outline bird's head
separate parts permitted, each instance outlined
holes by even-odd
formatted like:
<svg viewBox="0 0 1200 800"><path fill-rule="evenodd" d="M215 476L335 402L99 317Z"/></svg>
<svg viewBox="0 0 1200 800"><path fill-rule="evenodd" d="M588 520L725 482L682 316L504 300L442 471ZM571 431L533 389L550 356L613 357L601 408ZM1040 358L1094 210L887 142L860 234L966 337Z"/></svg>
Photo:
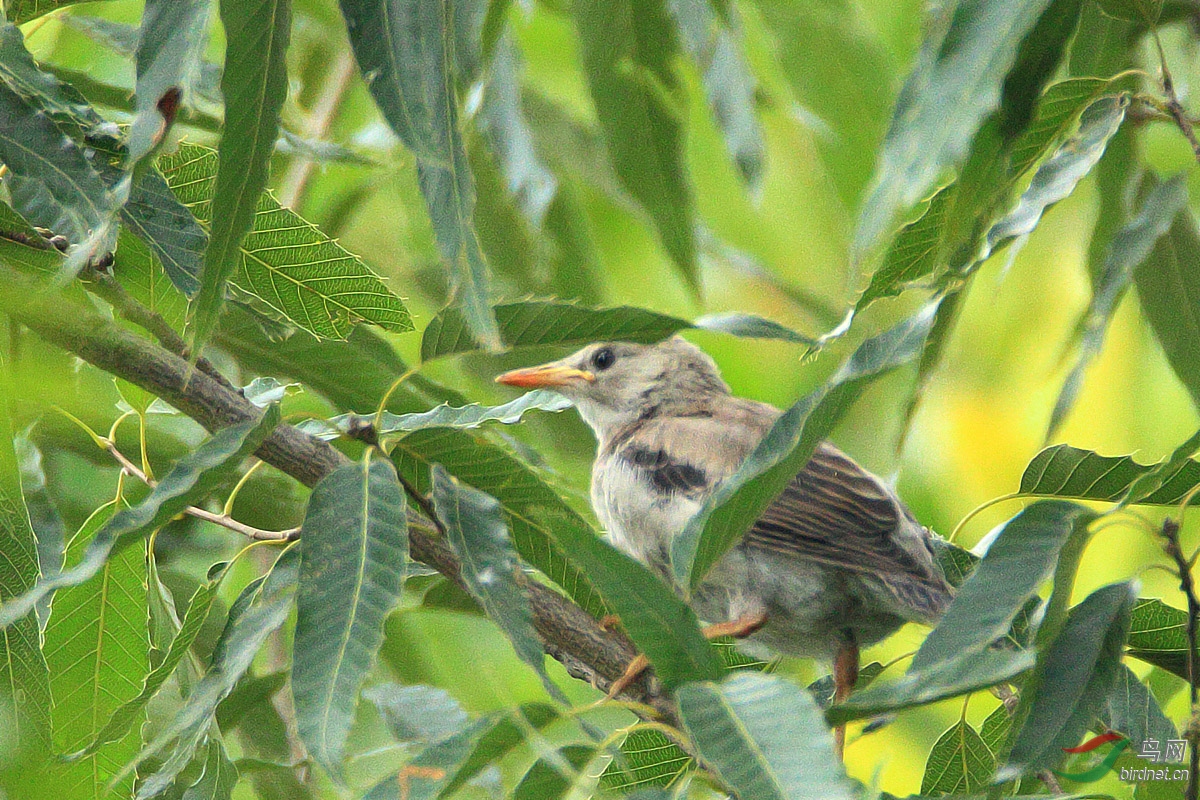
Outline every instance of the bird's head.
<svg viewBox="0 0 1200 800"><path fill-rule="evenodd" d="M560 360L529 368L511 371L497 377L496 382L515 387L551 389L565 396L575 404L583 418L602 440L608 433L641 419L647 419L661 414L682 413L705 407L713 398L730 393L713 360L697 347L677 336L655 344L612 342L592 344Z"/></svg>

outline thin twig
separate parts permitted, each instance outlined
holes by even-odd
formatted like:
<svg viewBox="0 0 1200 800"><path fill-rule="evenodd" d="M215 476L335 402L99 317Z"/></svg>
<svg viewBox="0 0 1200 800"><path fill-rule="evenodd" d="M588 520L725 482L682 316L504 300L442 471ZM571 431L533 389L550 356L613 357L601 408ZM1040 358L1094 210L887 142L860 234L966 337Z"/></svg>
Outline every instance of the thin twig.
<svg viewBox="0 0 1200 800"><path fill-rule="evenodd" d="M438 516L430 499L417 490L415 486L404 476L398 475L399 482L411 499L416 503L423 513L433 524L440 536L445 537L446 533L444 525Z"/></svg>
<svg viewBox="0 0 1200 800"><path fill-rule="evenodd" d="M1180 523L1167 517L1163 522L1161 532L1164 550L1176 565L1181 589L1187 601L1186 635L1188 646L1186 657L1186 669L1189 688L1190 712L1185 734L1190 743L1190 766L1186 798L1190 800L1197 800L1200 787L1200 730L1194 722L1200 691L1200 677L1197 673L1196 655L1197 647L1197 619L1200 614L1200 600L1197 596L1190 565L1180 546Z"/></svg>
<svg viewBox="0 0 1200 800"><path fill-rule="evenodd" d="M347 49L342 49L331 68L320 95L316 98L303 133L308 139L323 140L337 113L355 70L354 58ZM281 184L279 196L281 205L293 209L302 198L314 166L314 159L298 153L292 160Z"/></svg>
<svg viewBox="0 0 1200 800"><path fill-rule="evenodd" d="M300 529L294 528L282 531L268 531L244 524L225 514L219 514L195 507L189 506L184 513L195 518L207 521L243 535L254 541L292 541L298 537ZM118 450L114 442L109 440L106 445L106 449L121 466L124 472L152 488L158 484Z"/></svg>
<svg viewBox="0 0 1200 800"><path fill-rule="evenodd" d="M1176 93L1173 79L1167 63L1164 51L1156 29L1154 37L1160 60L1162 86L1167 99L1166 110L1170 115L1191 146L1195 157L1200 163L1200 141L1197 137L1194 127Z"/></svg>

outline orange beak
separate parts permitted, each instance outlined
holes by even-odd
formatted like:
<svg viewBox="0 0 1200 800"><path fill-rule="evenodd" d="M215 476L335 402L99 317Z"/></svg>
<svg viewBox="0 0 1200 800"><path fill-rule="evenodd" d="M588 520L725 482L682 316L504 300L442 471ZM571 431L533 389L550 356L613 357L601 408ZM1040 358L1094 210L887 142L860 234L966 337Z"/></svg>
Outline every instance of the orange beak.
<svg viewBox="0 0 1200 800"><path fill-rule="evenodd" d="M580 381L591 382L595 381L595 376L592 372L555 364L549 364L540 366L507 372L495 378L497 383L520 388L556 388Z"/></svg>

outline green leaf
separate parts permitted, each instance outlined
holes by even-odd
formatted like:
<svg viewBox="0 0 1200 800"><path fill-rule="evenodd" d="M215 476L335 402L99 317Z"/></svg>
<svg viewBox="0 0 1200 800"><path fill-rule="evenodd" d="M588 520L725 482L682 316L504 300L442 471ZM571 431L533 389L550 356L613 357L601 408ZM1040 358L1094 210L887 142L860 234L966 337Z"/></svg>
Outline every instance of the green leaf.
<svg viewBox="0 0 1200 800"><path fill-rule="evenodd" d="M987 789L996 761L980 734L965 720L960 720L940 736L931 749L926 764L921 786L921 794L927 796L951 795Z"/></svg>
<svg viewBox="0 0 1200 800"><path fill-rule="evenodd" d="M736 672L719 683L689 683L677 690L680 718L704 761L712 766L720 778L741 800L840 800L856 796L838 759L834 756L832 739L818 707L807 691L782 678L750 672Z"/></svg>
<svg viewBox="0 0 1200 800"><path fill-rule="evenodd" d="M700 287L694 232L693 201L688 181L683 150L683 99L673 68L678 46L664 0L614 0L605 3L594 0L571 5L581 44L583 64L608 152L622 186L647 212L665 248L685 280L697 292Z"/></svg>
<svg viewBox="0 0 1200 800"><path fill-rule="evenodd" d="M1037 99L1047 81L1056 71L1072 36L1075 32L1084 0L1052 0L1034 27L1022 40L1014 63L1003 84L1000 112L1001 132L1006 139L1019 135L1031 121Z"/></svg>
<svg viewBox="0 0 1200 800"><path fill-rule="evenodd" d="M455 699L444 690L425 685L404 686L393 683L384 683L364 689L363 696L375 706L398 741L432 743L448 738L465 728L470 722L470 718Z"/></svg>
<svg viewBox="0 0 1200 800"><path fill-rule="evenodd" d="M58 9L71 6L83 0L9 0L3 5L9 20L15 24L20 24L50 13Z"/></svg>
<svg viewBox="0 0 1200 800"><path fill-rule="evenodd" d="M174 740L175 746L156 771L141 782L136 800L147 800L167 789L190 762L196 751L210 731L218 706L248 669L268 636L282 625L292 609L300 566L300 547L294 543L282 552L268 576L251 582L230 608L229 619L215 647L207 672L196 684L176 717L164 726L125 768L126 774L148 758L160 753Z"/></svg>
<svg viewBox="0 0 1200 800"><path fill-rule="evenodd" d="M598 617L608 611L593 583L578 566L568 560L566 545L558 538L567 530L577 537L597 538L595 530L566 504L536 472L497 446L461 430L429 429L408 435L398 441L391 454L400 474L419 491L427 493L431 485L430 466L436 462L457 479L496 498L500 503L517 551L523 560L543 573L584 609Z"/></svg>
<svg viewBox="0 0 1200 800"><path fill-rule="evenodd" d="M1156 471L1161 465L1147 466L1134 461L1132 456L1102 456L1091 451L1060 444L1042 450L1030 462L1022 476L1018 493L1022 495L1057 497L1082 500L1117 501L1126 496L1139 479ZM1200 482L1200 464L1187 458L1169 475L1164 477L1160 486L1136 500L1137 504L1175 506ZM1200 504L1200 496L1192 498L1189 505Z"/></svg>
<svg viewBox="0 0 1200 800"><path fill-rule="evenodd" d="M37 616L28 609L0 633L0 702L15 734L13 745L47 748L51 741L51 693L46 662L43 653ZM0 602L6 604L27 593L39 579L39 559L38 546L22 493L22 476L13 442L11 417L14 389L8 350L0 353L0 552L5 556L0 562ZM0 322L0 341L11 344L9 322Z"/></svg>
<svg viewBox="0 0 1200 800"><path fill-rule="evenodd" d="M296 379L343 410L374 411L386 395L388 410L397 413L422 411L439 402L466 402L461 396L415 374L389 394L392 384L411 371L389 342L363 324L351 328L344 341L319 339L304 331L288 331L286 336L276 336L269 323L236 304L227 308L216 342L252 372Z"/></svg>
<svg viewBox="0 0 1200 800"><path fill-rule="evenodd" d="M46 630L45 658L50 670L56 748L61 752L72 752L89 744L100 734L112 714L138 694L137 678L149 671L147 624L145 547L130 547L106 561L93 581L56 591L52 616ZM128 724L102 753L92 754L62 770L63 790L71 797L101 798L107 795L106 784L119 771L125 760L135 755L141 742ZM94 514L70 542L66 554L66 564L77 563L118 507L112 503ZM132 790L133 780L122 780L120 790L127 794Z"/></svg>
<svg viewBox="0 0 1200 800"><path fill-rule="evenodd" d="M845 209L859 209L888 123L900 78L892 49L869 20L848 0L829 0L799 4L786 0L757 0L753 5L762 17L773 44L771 52L789 84L803 122L813 118L815 146ZM791 105L791 97L784 97L781 105Z"/></svg>
<svg viewBox="0 0 1200 800"><path fill-rule="evenodd" d="M19 475L20 487L31 527L36 540L38 570L41 575L51 575L61 570L65 546L65 524L48 492L41 451L28 437L29 429L16 436L14 442ZM43 631L49 618L51 597L46 597L37 608L38 624ZM0 454L0 469L8 469L4 457ZM6 517L19 525L19 513ZM0 398L5 397L6 391L0 391ZM0 426L0 435L4 435L4 430ZM35 577L39 572L31 572Z"/></svg>
<svg viewBox="0 0 1200 800"><path fill-rule="evenodd" d="M707 315L693 322L635 307L590 308L569 302L549 300L530 300L497 305L494 309L503 345L508 348L554 345L578 345L607 340L651 343L662 340L681 330L706 329L745 338L774 339L811 345L815 340L777 323L751 314L733 313ZM455 307L444 309L427 324L422 340L421 355L423 361L476 350L461 314Z"/></svg>
<svg viewBox="0 0 1200 800"><path fill-rule="evenodd" d="M512 36L505 34L497 42L490 66L490 79L486 87L478 120L502 173L506 187L527 220L536 227L542 227L548 209L556 195L557 179L541 159L534 146L533 137L521 100L521 80L522 66L519 52Z"/></svg>
<svg viewBox="0 0 1200 800"><path fill-rule="evenodd" d="M85 260L105 249L111 250L118 201L85 155L83 147L61 131L52 118L45 114L38 97L22 94L23 86L15 86L0 72L0 117L6 121L0 132L0 159L8 168L5 179L14 208L30 222L65 236L74 247L73 254ZM13 36L10 28L5 26L5 40Z"/></svg>
<svg viewBox="0 0 1200 800"><path fill-rule="evenodd" d="M203 758L203 767L201 775L188 787L183 792L180 800L229 800L239 777L237 768L230 759L220 739L213 737L208 740Z"/></svg>
<svg viewBox="0 0 1200 800"><path fill-rule="evenodd" d="M254 226L261 198L268 184L269 162L278 135L280 110L288 94L286 59L291 19L290 0L220 0L220 17L226 33L226 52L221 88L225 101L225 113L211 207L211 232L200 277L201 287L189 311L191 352L199 355L215 329L226 298L227 285L243 261L239 247Z"/></svg>
<svg viewBox="0 0 1200 800"><path fill-rule="evenodd" d="M1037 173L1042 176L1022 213L1010 221L1036 222L1046 207L1074 188L1074 174L1104 150L1106 126L1117 111L1110 108L1113 99L1101 101L1086 139L1078 135L1062 142L1084 110L1094 105L1111 84L1107 80L1083 78L1062 81L1049 87L1039 100L1035 117L1023 134L1012 143L1006 158L996 153L996 164L989 164L982 186L977 187L987 197L965 202L966 209L960 208L960 184L972 182L966 167L963 178L935 192L920 216L900 229L855 308L857 314L877 299L893 296L931 276L939 278L947 266L969 274L981 259L1009 239L992 233L991 214L1008 209L1008 198L1022 177L1052 146L1059 144L1057 151ZM979 221L975 205L982 204L986 219ZM1064 181L1053 180L1061 173L1069 179ZM1077 154L1075 150L1087 144L1085 151Z"/></svg>
<svg viewBox="0 0 1200 800"><path fill-rule="evenodd" d="M140 692L111 711L104 725L86 747L74 754L74 758L86 757L110 742L122 739L141 715L142 711L184 659L205 623L212 608L228 565L222 562L210 569L208 579L199 586L193 594L184 617L161 662L145 674Z"/></svg>
<svg viewBox="0 0 1200 800"><path fill-rule="evenodd" d="M1117 19L1130 22L1143 23L1153 26L1158 21L1163 9L1163 0L1098 0L1100 6L1105 13Z"/></svg>
<svg viewBox="0 0 1200 800"><path fill-rule="evenodd" d="M1005 649L985 650L973 649L919 671L910 671L896 681L877 681L866 690L855 694L845 702L831 707L825 715L831 724L840 724L849 720L869 718L881 714L920 706L971 693L1009 681L1034 666L1037 654L1032 650L1009 650Z"/></svg>
<svg viewBox="0 0 1200 800"><path fill-rule="evenodd" d="M1047 436L1051 437L1065 419L1078 395L1086 369L1101 350L1109 322L1133 277L1134 269L1148 258L1161 238L1168 233L1174 221L1187 202L1187 186L1181 174L1150 190L1138 213L1114 235L1105 256L1102 270L1087 311L1081 322L1082 334L1079 356L1066 381L1053 410Z"/></svg>
<svg viewBox="0 0 1200 800"><path fill-rule="evenodd" d="M341 763L360 688L382 643L384 620L400 599L408 545L405 496L390 461L376 461L346 465L327 475L312 492L301 532L302 556L297 602L297 621L293 654L292 692L300 736L311 756L335 777L341 775Z"/></svg>
<svg viewBox="0 0 1200 800"><path fill-rule="evenodd" d="M37 104L62 132L83 148L84 156L111 191L122 184L128 177L123 167L127 160L127 151L115 127L100 116L74 87L43 71L25 48L20 31L12 26L0 26L0 77L29 101ZM198 288L197 277L207 239L197 222L172 194L162 177L152 168L145 168L135 175L127 200L120 209L120 218L125 228L137 236L161 262L171 280L181 292L191 297Z"/></svg>
<svg viewBox="0 0 1200 800"><path fill-rule="evenodd" d="M655 668L656 675L669 690L689 681L716 680L724 673L724 668L714 649L701 633L695 612L669 589L666 583L639 562L605 542L588 530L576 526L552 525L551 534L565 552L568 559L585 575L600 594L608 608L620 618L622 626Z"/></svg>
<svg viewBox="0 0 1200 800"><path fill-rule="evenodd" d="M1136 478L1118 505L1120 509L1126 505L1140 503L1144 498L1153 494L1175 478L1179 473L1187 468L1191 461L1191 456L1200 450L1200 430L1198 430L1148 472Z"/></svg>
<svg viewBox="0 0 1200 800"><path fill-rule="evenodd" d="M513 800L555 800L583 790L590 781L584 769L596 753L596 748L589 745L568 745L540 758L531 766L513 792Z"/></svg>
<svg viewBox="0 0 1200 800"><path fill-rule="evenodd" d="M378 783L364 796L363 800L429 800L447 796L446 787L458 774L480 744L481 739L493 729L497 718L495 714L477 720L462 731L422 750L397 774L390 775Z"/></svg>
<svg viewBox="0 0 1200 800"><path fill-rule="evenodd" d="M717 124L723 133L726 145L742 177L754 192L760 187L765 157L765 146L755 109L756 80L742 53L740 37L728 23L719 19L709 0L668 0L668 6L676 24L682 43L701 72L707 97Z"/></svg>
<svg viewBox="0 0 1200 800"><path fill-rule="evenodd" d="M367 322L398 333L412 329L411 320L402 302L392 294L383 282L360 260L295 213L280 206L268 190L258 200L252 229L242 242L237 268L228 280L234 293L247 296L316 337L345 340L357 322ZM213 149L182 142L176 152L159 158L159 165L165 178L180 200L204 226L209 224L217 185L218 154Z"/></svg>
<svg viewBox="0 0 1200 800"><path fill-rule="evenodd" d="M871 381L917 358L921 353L938 305L934 301L913 317L862 343L848 361L823 385L784 412L739 469L716 489L672 544L671 560L676 582L690 591L695 591L714 564L734 545L810 459L812 452Z"/></svg>
<svg viewBox="0 0 1200 800"><path fill-rule="evenodd" d="M929 199L924 210L917 219L901 228L893 240L880 267L873 275L869 284L856 303L855 312L859 312L876 300L899 295L909 286L935 273L944 262L944 237L946 229L946 216L952 206L953 196L958 187L955 183L941 189Z"/></svg>
<svg viewBox="0 0 1200 800"><path fill-rule="evenodd" d="M1064 759L1063 747L1073 747L1102 709L1118 677L1123 644L1129 630L1131 610L1136 597L1131 584L1121 583L1100 588L1072 610L1060 634L1039 657L1033 700L1024 695L1022 701L1029 704L1029 711L1014 740L1005 766L998 771L997 779L1006 780L1056 765Z"/></svg>
<svg viewBox="0 0 1200 800"><path fill-rule="evenodd" d="M1130 631L1127 643L1129 655L1159 667L1187 680L1187 651L1188 647L1186 631L1187 612L1168 605L1157 599L1139 599L1132 609Z"/></svg>
<svg viewBox="0 0 1200 800"><path fill-rule="evenodd" d="M1159 240L1150 256L1133 273L1143 314L1150 323L1173 369L1198 406L1200 406L1200 311L1200 238L1191 211L1184 207L1179 213L1167 235Z"/></svg>
<svg viewBox="0 0 1200 800"><path fill-rule="evenodd" d="M1179 738L1175 725L1167 718L1153 694L1129 668L1122 664L1118 669L1116 681L1105 699L1104 707L1099 713L1100 720L1107 728L1121 732L1132 742L1139 743L1149 739L1155 739L1161 742ZM1134 605L1134 611L1145 601L1139 600Z"/></svg>
<svg viewBox="0 0 1200 800"><path fill-rule="evenodd" d="M537 733L561 718L559 710L546 703L529 703L507 712L490 715L493 724L475 740L470 754L450 773L437 794L437 798L447 798L490 765L498 762Z"/></svg>
<svg viewBox="0 0 1200 800"><path fill-rule="evenodd" d="M742 313L724 313L706 315L697 319L692 325L696 328L720 332L744 338L771 339L807 345L817 345L819 339L801 334L776 322L754 315Z"/></svg>
<svg viewBox="0 0 1200 800"><path fill-rule="evenodd" d="M432 428L477 428L490 421L508 425L519 423L526 412L534 409L549 412L558 412L572 407L572 402L549 390L536 390L524 394L512 401L498 406L485 406L478 404L457 407L443 404L427 411L400 415L384 412L380 428L376 432L380 437ZM301 430L324 439L333 439L356 428L373 422L373 417L345 414L326 420L308 420L298 426Z"/></svg>
<svg viewBox="0 0 1200 800"><path fill-rule="evenodd" d="M431 472L432 488L431 495L437 515L444 526L448 543L461 562L461 576L471 594L509 639L519 658L536 670L550 696L569 704L565 697L546 672L543 644L533 626L532 615L525 592L526 581L521 564L512 546L499 501L487 494L458 482L440 465L434 464Z"/></svg>
<svg viewBox="0 0 1200 800"><path fill-rule="evenodd" d="M45 595L60 588L82 584L97 574L111 555L119 553L129 545L163 525L209 494L235 474L242 461L254 452L279 423L279 407L270 407L259 418L222 429L191 453L181 458L146 498L136 506L120 510L95 535L77 564L52 577L44 578L28 591L0 606L0 628L8 627L25 615Z"/></svg>
<svg viewBox="0 0 1200 800"><path fill-rule="evenodd" d="M459 129L458 110L451 66L454 50L453 4L449 0L385 2L378 0L340 0L355 55L376 104L392 129L416 156L420 188L426 200L440 252L451 273L458 308L475 340L489 350L500 346L496 322L489 306L487 269L473 225L475 189Z"/></svg>
<svg viewBox="0 0 1200 800"><path fill-rule="evenodd" d="M137 77L135 91L135 115L128 134L128 160L131 165L138 162L160 145L173 118L168 120L159 108L160 101L173 89L182 93L190 75L198 71L206 36L211 4L205 0L151 0L145 5L136 53Z"/></svg>
<svg viewBox="0 0 1200 800"><path fill-rule="evenodd" d="M1070 541L1086 540L1088 526L1097 515L1082 506L1063 501L1041 501L1030 506L1007 523L971 575L959 588L949 609L922 644L911 664L910 672L919 672L939 663L959 657L962 653L985 648L1007 633L1015 618L1025 604L1051 576L1059 563L1059 556Z"/></svg>
<svg viewBox="0 0 1200 800"><path fill-rule="evenodd" d="M660 731L653 729L641 729L631 732L621 744L620 753L601 774L599 787L604 790L627 794L644 787L669 786L694 767L694 759L677 744Z"/></svg>
<svg viewBox="0 0 1200 800"><path fill-rule="evenodd" d="M922 198L947 169L963 161L972 138L986 117L1000 106L1002 84L1016 60L1021 43L1035 27L1051 0L1012 3L1005 0L975 0L937 11L940 18L930 26L914 67L901 92L877 164L873 186L861 215L854 246L861 255L874 248L898 215Z"/></svg>
<svg viewBox="0 0 1200 800"><path fill-rule="evenodd" d="M143 240L129 231L128 226L124 226L118 234L118 246L112 271L123 287L136 299L148 308L161 316L177 332L183 329L187 308L187 296L171 281L160 260Z"/></svg>
<svg viewBox="0 0 1200 800"><path fill-rule="evenodd" d="M1032 232L1048 209L1071 194L1077 185L1099 161L1112 137L1116 134L1123 120L1130 101L1127 95L1101 97L1086 108L1081 114L1078 132L1064 143L1055 153L1038 167L1015 208L991 226L987 233L986 247L980 259L985 258L1002 244Z"/></svg>

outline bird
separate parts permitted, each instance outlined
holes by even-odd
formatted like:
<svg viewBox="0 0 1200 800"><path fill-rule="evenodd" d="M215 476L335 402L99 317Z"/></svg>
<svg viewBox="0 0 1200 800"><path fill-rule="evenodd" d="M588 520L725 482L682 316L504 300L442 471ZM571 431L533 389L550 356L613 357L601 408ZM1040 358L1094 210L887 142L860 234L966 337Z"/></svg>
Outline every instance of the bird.
<svg viewBox="0 0 1200 800"><path fill-rule="evenodd" d="M887 484L828 442L820 442L808 462L703 581L689 599L710 638L727 634L742 639L752 651L814 658L833 663L834 702L844 702L857 682L860 649L883 640L906 622L934 624L952 600L953 591L937 563L931 534ZM495 381L512 387L553 390L569 399L598 439L591 477L591 505L613 544L670 582L672 543L721 483L732 476L782 414L775 406L733 395L712 358L678 335L656 343L602 342L589 345L560 360L499 375ZM844 753L844 726L834 731L837 755Z"/></svg>

